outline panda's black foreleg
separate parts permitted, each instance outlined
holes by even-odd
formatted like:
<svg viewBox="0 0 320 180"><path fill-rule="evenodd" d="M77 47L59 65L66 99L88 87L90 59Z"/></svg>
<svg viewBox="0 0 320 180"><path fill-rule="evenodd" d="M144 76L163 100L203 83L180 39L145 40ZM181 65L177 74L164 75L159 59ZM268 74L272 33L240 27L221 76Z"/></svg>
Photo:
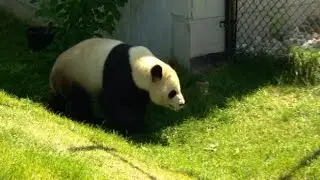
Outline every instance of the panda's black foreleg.
<svg viewBox="0 0 320 180"><path fill-rule="evenodd" d="M145 107L130 106L117 104L119 105L112 104L114 105L106 106L106 110L105 110L108 121L108 124L110 128L115 130L124 135L130 135L139 133L143 133L146 128L145 119Z"/></svg>

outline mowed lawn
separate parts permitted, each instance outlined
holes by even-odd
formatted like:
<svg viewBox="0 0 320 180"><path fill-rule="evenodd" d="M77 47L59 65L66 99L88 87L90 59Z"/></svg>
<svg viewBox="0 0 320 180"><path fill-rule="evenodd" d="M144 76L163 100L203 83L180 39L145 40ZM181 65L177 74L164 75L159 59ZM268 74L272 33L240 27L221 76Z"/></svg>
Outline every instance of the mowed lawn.
<svg viewBox="0 0 320 180"><path fill-rule="evenodd" d="M182 112L174 112L152 105L148 112L149 133L129 138L125 138L101 127L78 123L51 113L45 109L45 97L47 93L49 72L58 52L47 50L34 54L28 49L25 34L26 25L1 10L0 20L0 179L320 179L320 86L300 87L280 84L282 70L265 59L251 60L244 58L236 62L202 75L191 75L185 72L180 73L183 91L189 104ZM208 92L204 94L205 85L199 85L199 81L208 81Z"/></svg>

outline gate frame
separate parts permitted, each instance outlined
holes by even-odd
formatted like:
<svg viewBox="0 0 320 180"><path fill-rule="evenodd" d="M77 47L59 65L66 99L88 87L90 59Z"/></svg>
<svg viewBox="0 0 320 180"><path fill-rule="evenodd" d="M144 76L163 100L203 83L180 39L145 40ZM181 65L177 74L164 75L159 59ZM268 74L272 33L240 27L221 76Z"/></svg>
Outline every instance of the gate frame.
<svg viewBox="0 0 320 180"><path fill-rule="evenodd" d="M225 53L228 58L231 57L233 57L235 54L236 49L237 31L237 17L238 1L236 0L225 0L225 20L221 22L220 23L224 24L225 32Z"/></svg>

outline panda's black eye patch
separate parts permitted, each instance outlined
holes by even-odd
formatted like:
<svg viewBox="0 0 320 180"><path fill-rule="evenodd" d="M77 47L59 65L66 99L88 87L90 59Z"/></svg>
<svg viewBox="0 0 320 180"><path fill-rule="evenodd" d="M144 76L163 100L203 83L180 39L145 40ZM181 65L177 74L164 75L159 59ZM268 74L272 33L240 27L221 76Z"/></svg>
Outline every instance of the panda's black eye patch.
<svg viewBox="0 0 320 180"><path fill-rule="evenodd" d="M170 91L170 93L168 95L169 99L171 99L176 96L177 92L174 90Z"/></svg>

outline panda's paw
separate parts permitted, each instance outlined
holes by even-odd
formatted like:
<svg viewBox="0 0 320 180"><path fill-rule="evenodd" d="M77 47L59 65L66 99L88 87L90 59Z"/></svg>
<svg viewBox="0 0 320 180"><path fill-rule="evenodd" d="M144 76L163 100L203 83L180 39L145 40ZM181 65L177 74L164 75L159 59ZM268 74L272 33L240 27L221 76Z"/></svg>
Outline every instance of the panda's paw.
<svg viewBox="0 0 320 180"><path fill-rule="evenodd" d="M146 129L146 125L142 124L125 124L127 125L125 125L123 124L119 125L115 127L112 128L117 131L122 135L126 137L135 135L144 133Z"/></svg>

